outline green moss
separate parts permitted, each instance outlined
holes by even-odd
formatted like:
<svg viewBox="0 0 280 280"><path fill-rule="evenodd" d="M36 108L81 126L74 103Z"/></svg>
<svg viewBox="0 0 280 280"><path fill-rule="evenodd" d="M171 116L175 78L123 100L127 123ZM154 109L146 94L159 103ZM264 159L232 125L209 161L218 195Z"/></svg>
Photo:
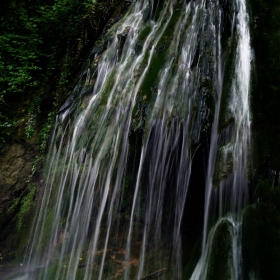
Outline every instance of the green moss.
<svg viewBox="0 0 280 280"><path fill-rule="evenodd" d="M50 238L50 234L54 218L54 210L50 211L45 219L44 225L42 229L41 234L40 244L38 244L39 251L41 252L45 249L48 244Z"/></svg>
<svg viewBox="0 0 280 280"><path fill-rule="evenodd" d="M154 54L153 59L152 57L151 63L146 76L145 76L141 89L141 95L146 98L147 98L148 101L150 101L152 97L152 88L157 84L158 80L159 73L163 66L165 62L165 52L161 52L163 53L158 53Z"/></svg>
<svg viewBox="0 0 280 280"><path fill-rule="evenodd" d="M148 25L144 27L140 32L138 36L138 38L140 41L144 41L148 36L151 30L151 27L152 26Z"/></svg>
<svg viewBox="0 0 280 280"><path fill-rule="evenodd" d="M231 224L226 220L222 220L219 225L218 225L214 234L212 248L209 259L207 274L207 280L216 279L231 279L231 269L230 265L232 261L232 243L230 230Z"/></svg>
<svg viewBox="0 0 280 280"><path fill-rule="evenodd" d="M17 212L15 219L16 221L16 228L18 232L21 230L22 226L24 226L24 221L26 220L27 216L34 204L34 199L36 188L35 184L30 184L26 190L29 192L27 194L23 193L20 197L18 197L15 199L13 204L9 207L8 212L8 213L12 213Z"/></svg>
<svg viewBox="0 0 280 280"><path fill-rule="evenodd" d="M226 51L225 69L224 71L225 75L223 83L223 88L222 92L220 110L218 127L218 131L220 132L230 124L233 120L232 116L229 113L228 109L228 105L227 105L231 96L232 84L233 78L235 75L235 62L236 56L237 42L236 38L232 37L231 39L230 37L228 44L228 48Z"/></svg>
<svg viewBox="0 0 280 280"><path fill-rule="evenodd" d="M212 182L214 186L218 186L221 181L227 178L229 174L232 174L233 170L233 161L234 163L232 148L230 147L223 146L219 148L218 153L215 164L213 178L212 177Z"/></svg>
<svg viewBox="0 0 280 280"><path fill-rule="evenodd" d="M102 105L106 105L108 100L109 95L113 87L115 79L116 71L114 70L106 80L107 80L106 84L102 92L100 93L101 97L100 104Z"/></svg>
<svg viewBox="0 0 280 280"><path fill-rule="evenodd" d="M34 204L34 199L36 188L35 184L30 184L29 187L29 193L23 197L22 201L21 202L20 210L18 214L18 221L17 230L19 231L22 227L26 218L26 215L28 215L30 211Z"/></svg>
<svg viewBox="0 0 280 280"><path fill-rule="evenodd" d="M151 60L149 68L142 84L141 91L141 96L147 98L147 101L151 101L152 98L153 88L156 89L156 86L159 81L159 75L161 70L165 64L167 59L167 50L169 49L174 31L175 26L180 16L180 12L179 11L182 3L178 3L176 6L176 11L172 15L170 20L166 28L158 42L155 48L155 52Z"/></svg>

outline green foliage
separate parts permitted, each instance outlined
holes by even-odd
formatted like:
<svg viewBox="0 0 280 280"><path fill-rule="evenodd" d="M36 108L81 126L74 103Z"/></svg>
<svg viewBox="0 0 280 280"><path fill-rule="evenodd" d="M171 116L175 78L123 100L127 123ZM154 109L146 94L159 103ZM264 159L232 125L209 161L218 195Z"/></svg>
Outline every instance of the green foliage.
<svg viewBox="0 0 280 280"><path fill-rule="evenodd" d="M1 143L5 142L5 138L11 134L14 128L18 123L15 119L11 120L5 116L2 115L0 111L0 113L0 145L1 147Z"/></svg>
<svg viewBox="0 0 280 280"><path fill-rule="evenodd" d="M53 111L48 114L48 118L47 121L41 130L39 135L40 141L39 151L44 152L46 148L48 139L53 125L56 113L56 112Z"/></svg>
<svg viewBox="0 0 280 280"><path fill-rule="evenodd" d="M1 58L0 69L1 75L0 82L2 85L2 90L1 94L3 99L4 94L8 92L23 92L27 86L34 86L39 83L32 77L32 71L42 69L38 65L39 58L40 54L38 50L39 46L42 42L36 33L29 36L22 36L14 34L8 34L4 36L0 36L0 44Z"/></svg>
<svg viewBox="0 0 280 280"><path fill-rule="evenodd" d="M34 133L35 127L36 117L37 113L40 113L40 107L41 97L43 92L40 93L42 94L37 95L31 104L31 105L28 110L28 114L25 131L25 134L27 138L31 138Z"/></svg>
<svg viewBox="0 0 280 280"><path fill-rule="evenodd" d="M70 70L73 64L78 58L81 51L87 40L87 34L88 26L92 26L96 27L97 23L96 18L96 10L101 9L101 5L94 0L40 0L33 2L26 0L12 0L5 2L1 8L0 15L1 22L0 49L0 121L1 125L0 136L0 141L3 142L11 133L18 124L17 117L10 111L15 110L14 106L30 97L30 91L33 94L38 91L37 86L44 87L48 86L51 77L55 84L58 76L59 86L60 92L62 89L61 83L65 85L68 81ZM36 110L38 107L42 96L35 98L28 111L28 117L24 120L26 123L26 137L29 138L34 134L34 126L36 119ZM66 53L66 59L62 60ZM59 77L61 71L63 75Z"/></svg>

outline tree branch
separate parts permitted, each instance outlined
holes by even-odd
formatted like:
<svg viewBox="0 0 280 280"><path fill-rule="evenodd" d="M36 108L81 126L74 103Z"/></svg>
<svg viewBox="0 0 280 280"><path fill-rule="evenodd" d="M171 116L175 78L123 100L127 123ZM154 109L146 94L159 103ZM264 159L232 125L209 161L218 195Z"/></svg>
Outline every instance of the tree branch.
<svg viewBox="0 0 280 280"><path fill-rule="evenodd" d="M142 277L137 280L140 280L147 279L158 274L160 274L160 273L165 271L166 269L167 271L167 268L163 268L150 274Z"/></svg>

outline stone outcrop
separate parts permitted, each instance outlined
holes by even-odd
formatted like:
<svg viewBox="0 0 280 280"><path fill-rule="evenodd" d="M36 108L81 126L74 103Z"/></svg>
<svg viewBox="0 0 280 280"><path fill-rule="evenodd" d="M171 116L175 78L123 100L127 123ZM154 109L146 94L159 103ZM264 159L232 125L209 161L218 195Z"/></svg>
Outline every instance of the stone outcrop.
<svg viewBox="0 0 280 280"><path fill-rule="evenodd" d="M32 167L36 156L35 146L24 142L20 143L14 142L4 145L0 151L0 219L0 252L4 256L11 252L13 249L14 244L15 230L17 221L16 216L17 216L20 204L20 200L29 192L29 178L32 171Z"/></svg>
<svg viewBox="0 0 280 280"><path fill-rule="evenodd" d="M23 191L26 186L28 181L28 177L31 172L33 162L35 153L33 147L17 143L12 143L12 144L5 146L1 152L0 173L0 187L2 195L0 198L0 211L5 210L9 205L11 200L18 195L19 192Z"/></svg>
<svg viewBox="0 0 280 280"><path fill-rule="evenodd" d="M31 172L32 167L36 154L35 156L34 146L27 144L12 143L7 145L1 150L0 154L1 158L0 165L0 188L1 192L0 203L0 213L7 210L13 203L13 201L20 193L24 191L27 186Z"/></svg>

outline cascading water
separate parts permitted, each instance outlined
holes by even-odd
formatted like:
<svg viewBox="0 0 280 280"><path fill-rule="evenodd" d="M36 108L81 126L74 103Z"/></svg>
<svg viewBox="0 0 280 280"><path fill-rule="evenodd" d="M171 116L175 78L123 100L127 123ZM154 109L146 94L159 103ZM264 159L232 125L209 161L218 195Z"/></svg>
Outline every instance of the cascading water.
<svg viewBox="0 0 280 280"><path fill-rule="evenodd" d="M247 163L250 140L250 122L249 99L250 71L251 58L250 47L250 38L248 26L248 16L246 10L246 0L237 0L234 7L236 12L233 19L236 23L237 49L234 58L234 64L235 68L232 72L231 83L229 90L228 104L226 110L227 118L232 120L233 124L233 128L228 127L218 136L217 131L219 114L216 111L212 129L210 154L208 164L208 169L206 183L205 202L204 225L201 257L193 273L191 279L207 279L207 275L209 271L208 267L211 256L211 249L213 245L214 237L217 228L222 225L231 242L231 246L226 265L220 269L224 270L224 275L225 279L242 279L241 265L242 261L241 242L242 208L245 206L248 199L248 182L247 178L248 162ZM215 167L227 173L226 169L230 169L232 174L226 178L219 179L218 185L214 189L213 181L215 174ZM210 215L215 207L218 208L218 221L208 234L208 230ZM220 101L218 101L218 109L220 106ZM220 176L224 175L220 171Z"/></svg>
<svg viewBox="0 0 280 280"><path fill-rule="evenodd" d="M45 171L45 188L34 224L25 260L26 274L20 279L143 279L144 275L152 274L160 279L182 279L184 268L181 228L190 181L193 159L203 143L210 142L209 155L205 156L207 164L201 257L190 279L207 279L211 273L209 265L215 234L224 224L232 241L232 247L229 253L229 279L240 279L240 225L242 221L241 211L247 200L247 161L250 138L249 92L250 72L250 41L245 0L195 1L156 1L140 0L132 3L126 15L105 34L108 41L107 49L94 48L78 83L69 99L60 110L50 144ZM218 211L218 218L213 218Z"/></svg>

